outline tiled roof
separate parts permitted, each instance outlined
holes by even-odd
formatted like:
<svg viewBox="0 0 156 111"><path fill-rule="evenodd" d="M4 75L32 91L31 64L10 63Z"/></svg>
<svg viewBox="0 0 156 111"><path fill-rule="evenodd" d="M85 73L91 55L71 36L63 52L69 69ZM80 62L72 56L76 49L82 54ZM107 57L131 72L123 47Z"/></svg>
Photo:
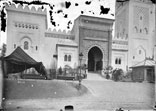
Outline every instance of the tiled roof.
<svg viewBox="0 0 156 111"><path fill-rule="evenodd" d="M145 66L155 66L156 65L156 61L155 61L151 59L147 59L147 58L143 61L139 62L131 67L131 68Z"/></svg>

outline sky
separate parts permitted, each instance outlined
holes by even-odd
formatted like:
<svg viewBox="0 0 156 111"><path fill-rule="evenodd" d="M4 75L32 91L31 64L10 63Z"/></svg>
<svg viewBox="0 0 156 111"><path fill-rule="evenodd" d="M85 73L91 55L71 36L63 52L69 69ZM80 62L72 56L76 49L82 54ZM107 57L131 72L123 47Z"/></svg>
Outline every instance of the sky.
<svg viewBox="0 0 156 111"><path fill-rule="evenodd" d="M66 8L59 3L63 3L64 0L60 0L60 2L58 2L55 9L54 10L56 11L60 9L64 10L62 11L64 12L59 14L55 13L57 14L54 13L54 18L56 22L56 24L59 23L59 24L61 28L61 29L65 29L67 28L68 31L68 28L66 27L68 23L71 19L71 24L69 29L70 29L72 28L74 19L76 19L79 15L83 13L83 15L87 15L99 17L111 18L112 19L115 17L110 14L113 14L114 16L114 4L113 0L92 0L90 4L88 5L85 4L85 0L70 0L72 1L70 7L68 8ZM109 14L100 14L101 11L100 6L104 6L106 8L110 8L110 9L108 13ZM68 16L67 18L63 18L64 14L67 14ZM75 3L76 3L80 4L77 6L75 6ZM74 2L76 1L80 1L78 2Z"/></svg>
<svg viewBox="0 0 156 111"><path fill-rule="evenodd" d="M35 8L40 7L45 8L48 10L47 13L48 27L54 29L54 28L57 30L62 29L60 30L65 30L67 31L72 29L74 23L74 19L75 19L80 15L86 15L98 17L114 19L115 17L115 0L40 0L42 3L42 5L34 5L37 7ZM6 35L2 30L1 32L1 36L3 36L1 40L1 44L6 42ZM11 0L3 0L0 2L1 8L1 10L4 2L11 2L15 3ZM13 0L15 1L26 1L27 3L31 3L35 0ZM52 15L50 16L49 10L50 11ZM33 4L29 5L31 7L32 5ZM48 3L45 5L43 4ZM17 4L17 2L16 3Z"/></svg>

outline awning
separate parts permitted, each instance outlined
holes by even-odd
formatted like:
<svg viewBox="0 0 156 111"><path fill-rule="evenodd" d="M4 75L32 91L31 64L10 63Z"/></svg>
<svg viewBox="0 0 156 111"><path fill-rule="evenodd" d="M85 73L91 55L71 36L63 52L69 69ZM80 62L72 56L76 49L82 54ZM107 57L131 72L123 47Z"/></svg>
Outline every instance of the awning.
<svg viewBox="0 0 156 111"><path fill-rule="evenodd" d="M45 68L42 63L43 62L37 62L26 53L19 47L18 47L8 56L3 58L3 70L5 74L14 73L18 73L30 68L32 68L32 67L36 69L37 72L43 75L47 75Z"/></svg>

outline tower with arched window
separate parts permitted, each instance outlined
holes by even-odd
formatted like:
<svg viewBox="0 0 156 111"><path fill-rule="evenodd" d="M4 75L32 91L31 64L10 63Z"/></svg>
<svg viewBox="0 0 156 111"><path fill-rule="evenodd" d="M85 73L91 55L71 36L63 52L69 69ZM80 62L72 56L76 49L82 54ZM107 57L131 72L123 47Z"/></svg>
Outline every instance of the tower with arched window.
<svg viewBox="0 0 156 111"><path fill-rule="evenodd" d="M37 11L34 6L30 8L29 6L21 6L19 3L16 7L15 4L7 5L6 3L7 19L7 50L6 55L8 55L19 46L20 47L27 53L32 57L37 60L41 60L41 57L37 55L39 55L42 44L44 44L44 31L47 27L47 23L46 18L47 18L46 13L47 15L46 10L41 11L43 10L41 9L39 7Z"/></svg>
<svg viewBox="0 0 156 111"><path fill-rule="evenodd" d="M155 25L154 27L155 21L155 7L154 3L150 0L121 0L123 1L116 0L115 11L115 32L113 40L112 49L112 65L113 65L120 68L127 69L127 67L130 67L140 61L145 59L147 57L151 57L151 59L153 55L154 41L154 37ZM119 56L121 59L121 64L116 64L118 59Z"/></svg>

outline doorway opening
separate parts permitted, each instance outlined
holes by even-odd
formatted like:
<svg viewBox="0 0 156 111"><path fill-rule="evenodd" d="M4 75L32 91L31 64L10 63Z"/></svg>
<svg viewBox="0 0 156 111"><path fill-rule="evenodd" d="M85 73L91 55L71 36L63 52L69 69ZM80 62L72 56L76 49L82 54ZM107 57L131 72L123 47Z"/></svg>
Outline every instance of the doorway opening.
<svg viewBox="0 0 156 111"><path fill-rule="evenodd" d="M88 71L95 72L101 71L102 70L103 62L102 63L103 56L102 51L96 46L94 47L93 47L89 50L88 55Z"/></svg>

